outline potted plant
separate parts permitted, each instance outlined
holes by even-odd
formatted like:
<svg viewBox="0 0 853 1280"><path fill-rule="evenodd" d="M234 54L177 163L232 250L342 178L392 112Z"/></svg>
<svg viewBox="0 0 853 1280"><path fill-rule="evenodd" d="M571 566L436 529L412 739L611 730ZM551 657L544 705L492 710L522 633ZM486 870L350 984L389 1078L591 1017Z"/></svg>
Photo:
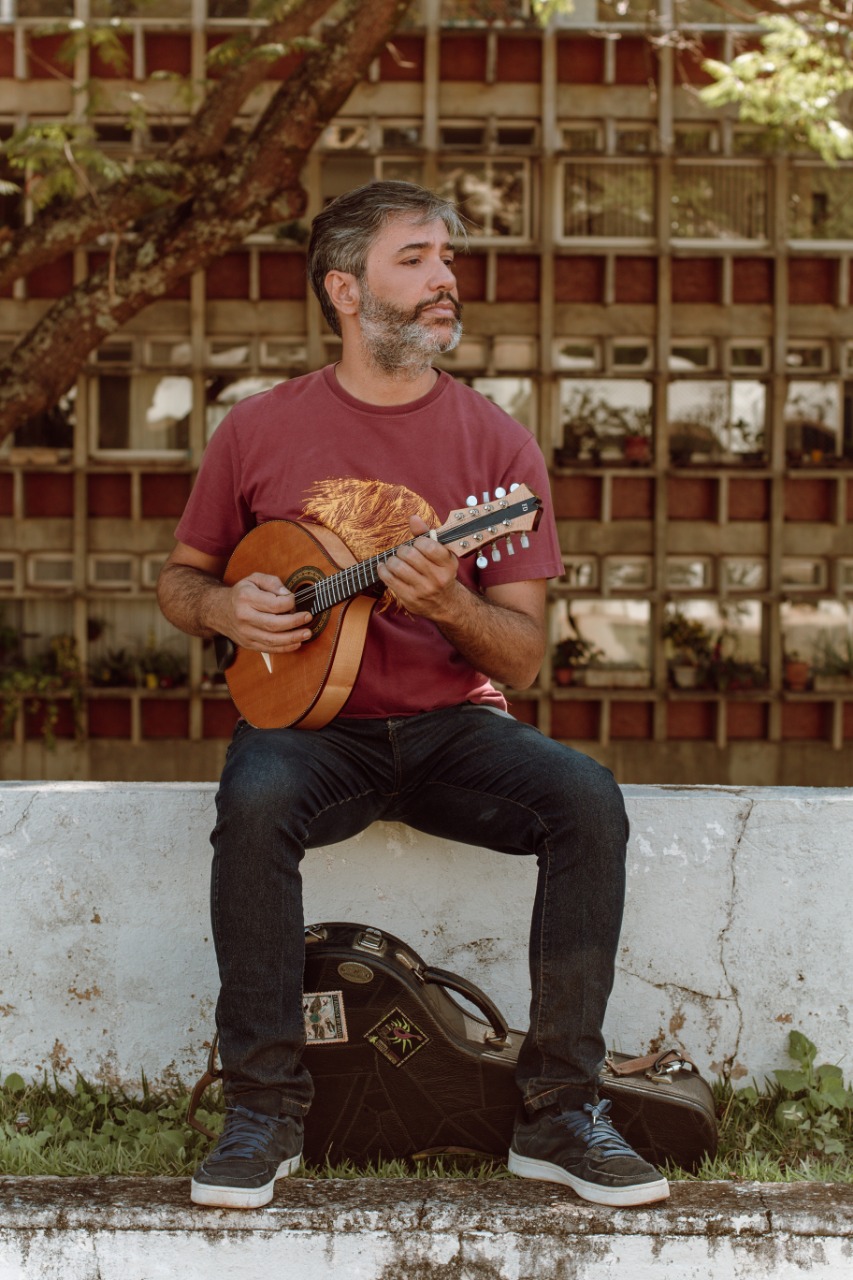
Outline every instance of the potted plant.
<svg viewBox="0 0 853 1280"><path fill-rule="evenodd" d="M848 634L836 642L831 635L821 637L814 656L813 688L817 691L846 691L853 688L853 635Z"/></svg>
<svg viewBox="0 0 853 1280"><path fill-rule="evenodd" d="M187 663L183 656L164 646L159 646L149 643L141 652L137 659L137 666L142 675L142 686L149 689L167 689L180 686L186 683L187 675Z"/></svg>
<svg viewBox="0 0 853 1280"><path fill-rule="evenodd" d="M601 651L591 643L576 633L565 638L555 646L553 656L553 671L555 682L561 686L568 686L576 681L576 673L589 666L594 657L601 656Z"/></svg>
<svg viewBox="0 0 853 1280"><path fill-rule="evenodd" d="M784 681L787 688L793 691L803 691L807 688L810 674L810 666L808 662L802 659L797 651L789 651L784 654Z"/></svg>
<svg viewBox="0 0 853 1280"><path fill-rule="evenodd" d="M10 658L8 648L0 674L0 728L5 735L11 731L21 707L35 724L46 746L51 749L56 745L57 730L63 705L70 709L69 728L76 737L82 734L83 675L74 637L67 634L59 634L51 639L46 650L30 660L24 660L20 643Z"/></svg>
<svg viewBox="0 0 853 1280"><path fill-rule="evenodd" d="M650 408L611 409L611 418L621 440L621 447L624 460L632 465L646 465L651 461L652 415Z"/></svg>
<svg viewBox="0 0 853 1280"><path fill-rule="evenodd" d="M713 648L713 636L708 627L697 619L690 618L680 609L676 608L667 615L662 632L663 639L667 642L671 655L669 665L670 679L677 688L696 688L704 682L712 656Z"/></svg>

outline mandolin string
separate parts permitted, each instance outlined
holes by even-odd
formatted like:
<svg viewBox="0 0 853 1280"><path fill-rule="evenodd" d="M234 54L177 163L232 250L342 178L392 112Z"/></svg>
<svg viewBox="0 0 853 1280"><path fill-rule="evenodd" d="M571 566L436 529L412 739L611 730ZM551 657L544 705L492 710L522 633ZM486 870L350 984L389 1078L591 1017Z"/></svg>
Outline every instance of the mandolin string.
<svg viewBox="0 0 853 1280"><path fill-rule="evenodd" d="M316 604L316 593L319 585L336 593L339 586L344 585L345 594L318 609L312 608L310 612L317 613L356 595L362 590L376 583L376 570L379 564L395 554L402 546L411 546L417 539L413 538L328 576L319 582L297 590L294 597L295 605L308 609L310 604ZM496 516L490 512L466 526L464 532L475 533L484 528L488 528ZM460 526L453 526L436 534L438 542L445 543L459 540ZM352 573L370 568L370 576L368 581L353 586ZM512 506L499 513L503 522L507 522L516 512Z"/></svg>

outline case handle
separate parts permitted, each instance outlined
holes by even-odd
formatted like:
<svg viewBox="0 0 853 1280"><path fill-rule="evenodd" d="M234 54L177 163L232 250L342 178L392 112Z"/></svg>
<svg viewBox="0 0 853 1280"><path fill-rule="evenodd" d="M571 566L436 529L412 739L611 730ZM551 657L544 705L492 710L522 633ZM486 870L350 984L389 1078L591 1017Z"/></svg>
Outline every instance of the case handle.
<svg viewBox="0 0 853 1280"><path fill-rule="evenodd" d="M485 1037L486 1041L497 1046L504 1046L509 1036L509 1026L499 1009L487 995L475 985L461 976L437 967L426 967L420 970L419 975L424 983L439 985L454 991L468 999L482 1012L491 1025L494 1035Z"/></svg>

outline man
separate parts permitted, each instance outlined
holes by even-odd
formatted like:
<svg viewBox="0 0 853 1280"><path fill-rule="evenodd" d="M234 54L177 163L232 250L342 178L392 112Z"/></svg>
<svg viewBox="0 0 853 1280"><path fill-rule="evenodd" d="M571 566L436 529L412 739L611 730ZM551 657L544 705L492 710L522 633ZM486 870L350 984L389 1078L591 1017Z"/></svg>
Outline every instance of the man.
<svg viewBox="0 0 853 1280"><path fill-rule="evenodd" d="M517 1072L525 1112L516 1126L508 1163L516 1174L565 1183L586 1199L611 1206L645 1203L668 1196L668 1184L613 1129L595 1088L605 1052L601 1032L622 916L627 825L621 794L608 770L513 719L492 680L520 689L533 682L545 653L545 582L563 570L550 508L527 549L474 563L423 534L472 495L522 482L546 499L549 478L533 436L478 394L433 368L434 357L455 347L462 332L452 246L465 232L453 205L412 184L380 181L341 196L314 219L308 273L327 320L344 341L340 362L237 404L213 436L159 585L160 607L173 624L195 636L223 635L274 660L309 644L311 619L277 577L255 571L228 587L221 582L231 551L248 530L274 517L312 521L334 529L360 560L396 545L399 550L378 568L386 595L371 617L358 678L340 714L322 729L260 729L238 722L222 774L213 834L212 917L221 984L217 1015L227 1112L224 1133L191 1182L194 1203L248 1208L270 1202L275 1180L297 1168L313 1087L301 1056L305 1038L301 998L304 953L300 863L306 849L349 838L375 820L402 821L424 831L507 853L536 855L539 871L530 932L531 1017Z"/></svg>

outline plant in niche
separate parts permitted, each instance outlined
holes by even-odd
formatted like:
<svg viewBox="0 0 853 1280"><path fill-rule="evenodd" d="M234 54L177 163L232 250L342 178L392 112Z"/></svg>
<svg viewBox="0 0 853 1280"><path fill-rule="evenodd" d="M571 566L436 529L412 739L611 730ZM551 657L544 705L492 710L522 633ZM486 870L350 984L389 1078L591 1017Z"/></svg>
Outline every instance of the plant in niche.
<svg viewBox="0 0 853 1280"><path fill-rule="evenodd" d="M40 733L45 744L50 750L56 746L56 731L62 703L66 701L70 703L76 737L82 735L83 675L75 638L68 634L58 634L51 639L46 649L31 660L24 660L21 641L8 659L9 650L0 671L0 730L7 736L12 730L20 708L40 718Z"/></svg>
<svg viewBox="0 0 853 1280"><path fill-rule="evenodd" d="M588 666L604 654L593 643L584 639L576 629L574 634L564 638L555 646L553 656L553 669L556 683L564 686L573 683L575 672Z"/></svg>

